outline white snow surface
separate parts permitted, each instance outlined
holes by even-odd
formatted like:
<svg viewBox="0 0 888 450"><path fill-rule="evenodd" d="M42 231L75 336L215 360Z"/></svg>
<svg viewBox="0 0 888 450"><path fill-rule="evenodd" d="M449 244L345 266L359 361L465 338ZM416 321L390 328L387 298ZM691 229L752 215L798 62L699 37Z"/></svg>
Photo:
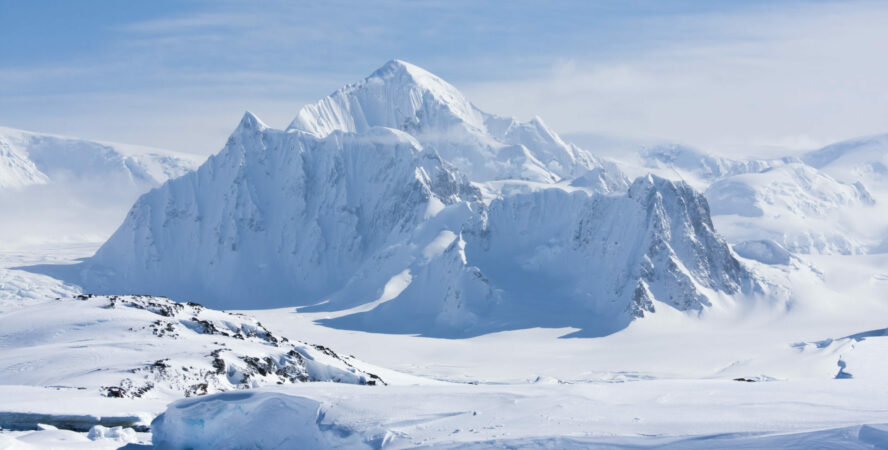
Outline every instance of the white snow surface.
<svg viewBox="0 0 888 450"><path fill-rule="evenodd" d="M146 191L196 168L201 160L195 156L156 149L122 144L106 143L35 133L0 127L0 211L4 211L4 219L0 224L0 235L4 236L3 249L43 243L80 242L86 241L101 242L108 238L124 215L122 211Z"/></svg>
<svg viewBox="0 0 888 450"><path fill-rule="evenodd" d="M881 448L888 443L887 425L855 425L884 418L883 405L877 398L888 394L884 386L870 385L869 399L857 402L858 409L835 407L842 399L867 397L866 387L855 385L833 386L824 393L820 383L804 383L788 393L780 382L765 383L656 381L602 385L563 385L415 387L394 387L385 392L326 385L314 390L294 388L220 394L172 403L152 424L153 444L161 448L329 448L688 448Z"/></svg>
<svg viewBox="0 0 888 450"><path fill-rule="evenodd" d="M716 227L732 245L747 241L773 241L792 252L806 254L855 254L887 251L888 247L888 216L881 205L888 204L888 191L883 168L888 160L888 139L883 135L850 140L800 155L766 159L738 159L711 154L688 146L676 144L636 144L636 151L627 150L615 155L619 165L626 173L635 174L651 171L668 179L680 179L705 192Z"/></svg>
<svg viewBox="0 0 888 450"><path fill-rule="evenodd" d="M837 253L846 254L865 253L867 248L876 243L857 232L853 218L874 208L875 200L861 183L848 184L837 181L828 175L809 166L799 163L791 163L759 172L725 177L711 184L705 194L711 205L713 215L718 216L717 223L720 230L724 229L728 235L737 240L763 238L775 240L790 251L801 253Z"/></svg>
<svg viewBox="0 0 888 450"><path fill-rule="evenodd" d="M19 188L34 184L69 183L101 177L112 183L136 184L142 187L155 187L169 179L178 177L195 168L200 162L199 158L193 155L139 146L113 143L105 143L30 132L0 126L0 189Z"/></svg>
<svg viewBox="0 0 888 450"><path fill-rule="evenodd" d="M78 295L72 298L45 299L5 313L0 318L0 380L1 384L52 386L67 389L85 389L107 397L140 398L171 398L275 384L315 381L331 381L362 384L382 384L382 380L357 368L348 357L343 357L324 347L311 345L276 336L251 317L210 310L196 304L177 303L164 298L141 296L100 296Z"/></svg>

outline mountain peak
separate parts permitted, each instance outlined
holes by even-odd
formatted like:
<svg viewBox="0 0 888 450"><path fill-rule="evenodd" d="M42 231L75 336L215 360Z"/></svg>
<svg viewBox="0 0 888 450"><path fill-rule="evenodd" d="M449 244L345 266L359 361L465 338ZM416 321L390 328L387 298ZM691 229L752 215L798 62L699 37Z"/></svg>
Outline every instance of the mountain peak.
<svg viewBox="0 0 888 450"><path fill-rule="evenodd" d="M267 125L262 122L256 115L249 111L245 111L245 112L236 130L258 130L260 131L268 128Z"/></svg>
<svg viewBox="0 0 888 450"><path fill-rule="evenodd" d="M364 83L379 79L397 83L403 88L416 87L429 91L434 94L448 94L463 97L461 93L454 87L436 75L430 72L425 69L411 63L396 59L389 61L375 71L363 81Z"/></svg>
<svg viewBox="0 0 888 450"><path fill-rule="evenodd" d="M416 74L420 76L435 76L426 70L420 67L405 61L397 59L391 59L371 74L368 78L377 77L383 77L393 75L391 74L403 73L411 75Z"/></svg>
<svg viewBox="0 0 888 450"><path fill-rule="evenodd" d="M347 132L362 132L374 126L378 126L405 130L420 127L444 128L460 123L479 130L485 129L482 115L456 88L437 76L415 65L399 60L391 60L361 81L345 86L318 102L302 108L288 129L308 132L320 136L325 136L336 130Z"/></svg>

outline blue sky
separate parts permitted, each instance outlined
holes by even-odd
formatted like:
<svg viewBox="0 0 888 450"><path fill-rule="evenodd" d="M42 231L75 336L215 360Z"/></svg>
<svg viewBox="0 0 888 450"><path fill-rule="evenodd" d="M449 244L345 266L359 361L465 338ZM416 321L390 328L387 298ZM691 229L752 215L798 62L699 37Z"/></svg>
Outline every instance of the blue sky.
<svg viewBox="0 0 888 450"><path fill-rule="evenodd" d="M284 127L302 105L365 76L392 57L419 64L456 85L483 110L526 119L538 114L559 132L667 138L730 153L748 148L806 148L857 135L888 132L888 26L888 5L884 2L774 1L498 2L457 1L425 2L394 1L372 2L80 1L0 1L0 125L45 132L132 143L205 154L218 150L244 110L252 110L272 126Z"/></svg>

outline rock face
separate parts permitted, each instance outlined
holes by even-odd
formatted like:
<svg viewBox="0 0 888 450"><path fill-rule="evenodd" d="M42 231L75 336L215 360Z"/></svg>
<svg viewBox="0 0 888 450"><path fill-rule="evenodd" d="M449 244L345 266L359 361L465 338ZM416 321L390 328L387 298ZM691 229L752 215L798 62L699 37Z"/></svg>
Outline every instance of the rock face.
<svg viewBox="0 0 888 450"><path fill-rule="evenodd" d="M758 285L713 230L706 200L687 185L649 176L630 184L617 167L563 141L537 119L526 123L482 113L446 82L410 64L393 60L367 78L301 110L287 131L270 129L248 112L223 149L195 172L170 182L140 198L116 233L82 268L82 283L90 290L102 292L140 292L195 299L213 306L247 308L324 303L314 309L339 310L364 305L348 315L328 321L331 325L373 330L459 336L524 326L576 326L597 334L614 331L656 309L656 301L683 310L700 310L710 304L713 293L751 293Z"/></svg>

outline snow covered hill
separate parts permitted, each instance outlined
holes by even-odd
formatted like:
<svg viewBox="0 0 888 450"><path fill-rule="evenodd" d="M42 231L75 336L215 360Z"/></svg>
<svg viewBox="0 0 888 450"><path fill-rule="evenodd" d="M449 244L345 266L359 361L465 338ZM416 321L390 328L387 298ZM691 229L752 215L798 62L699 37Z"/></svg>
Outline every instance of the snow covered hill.
<svg viewBox="0 0 888 450"><path fill-rule="evenodd" d="M81 269L80 284L94 292L142 292L197 300L213 306L247 308L326 303L315 308L346 311L342 318L329 322L343 327L454 336L527 326L576 326L594 334L609 333L656 309L657 302L682 310L700 311L720 295L751 294L760 287L713 230L706 200L687 185L645 176L631 184L613 163L601 161L562 140L537 119L526 123L482 113L448 83L413 65L393 60L365 79L301 110L287 131L271 129L248 112L221 151L193 173L171 181L139 199L119 229Z"/></svg>
<svg viewBox="0 0 888 450"><path fill-rule="evenodd" d="M124 188L132 184L144 190L157 186L169 179L178 177L195 168L200 162L196 156L168 151L120 144L109 144L36 133L0 127L0 189L19 188L36 184L94 182L98 179Z"/></svg>
<svg viewBox="0 0 888 450"><path fill-rule="evenodd" d="M871 208L876 203L862 183L845 184L814 168L800 163L792 163L759 172L726 177L712 183L705 193L712 205L712 214L718 216L719 227L729 236L739 241L765 238L775 240L790 251L800 253L833 253L848 254L865 253L866 244L850 224L839 219Z"/></svg>
<svg viewBox="0 0 888 450"><path fill-rule="evenodd" d="M736 159L712 154L684 145L663 143L636 145L636 151L624 151L619 157L619 166L627 173L652 172L669 179L681 179L704 192L712 207L713 221L729 242L736 245L767 241L799 254L853 254L881 252L888 248L888 217L880 207L888 202L888 180L883 169L888 162L888 140L884 135L841 142L797 157L791 156L768 159Z"/></svg>
<svg viewBox="0 0 888 450"><path fill-rule="evenodd" d="M665 171L661 173L668 177L676 175L693 183L701 188L705 188L706 184L718 179L741 174L756 173L797 161L795 158L787 157L775 159L733 159L707 153L688 146L676 144L662 144L643 148L640 152L640 158L643 166L648 169L659 169Z"/></svg>
<svg viewBox="0 0 888 450"><path fill-rule="evenodd" d="M851 183L862 180L866 184L872 184L874 188L885 189L888 185L888 134L884 134L842 141L805 154L802 158L804 162L827 173L840 180Z"/></svg>
<svg viewBox="0 0 888 450"><path fill-rule="evenodd" d="M104 241L119 223L126 209L140 195L170 179L183 175L199 165L200 159L194 156L155 149L119 144L109 144L35 133L0 127L0 210L5 212L0 219L0 235L4 236L5 247L48 242Z"/></svg>
<svg viewBox="0 0 888 450"><path fill-rule="evenodd" d="M310 345L274 335L251 317L211 310L193 303L177 303L164 298L141 296L79 296L31 303L0 315L0 385L50 386L68 390L88 390L98 396L117 398L150 398L168 399L273 384L285 384L312 381L331 381L359 384L383 384L382 379L357 368L361 363L351 358L338 355L326 347Z"/></svg>

